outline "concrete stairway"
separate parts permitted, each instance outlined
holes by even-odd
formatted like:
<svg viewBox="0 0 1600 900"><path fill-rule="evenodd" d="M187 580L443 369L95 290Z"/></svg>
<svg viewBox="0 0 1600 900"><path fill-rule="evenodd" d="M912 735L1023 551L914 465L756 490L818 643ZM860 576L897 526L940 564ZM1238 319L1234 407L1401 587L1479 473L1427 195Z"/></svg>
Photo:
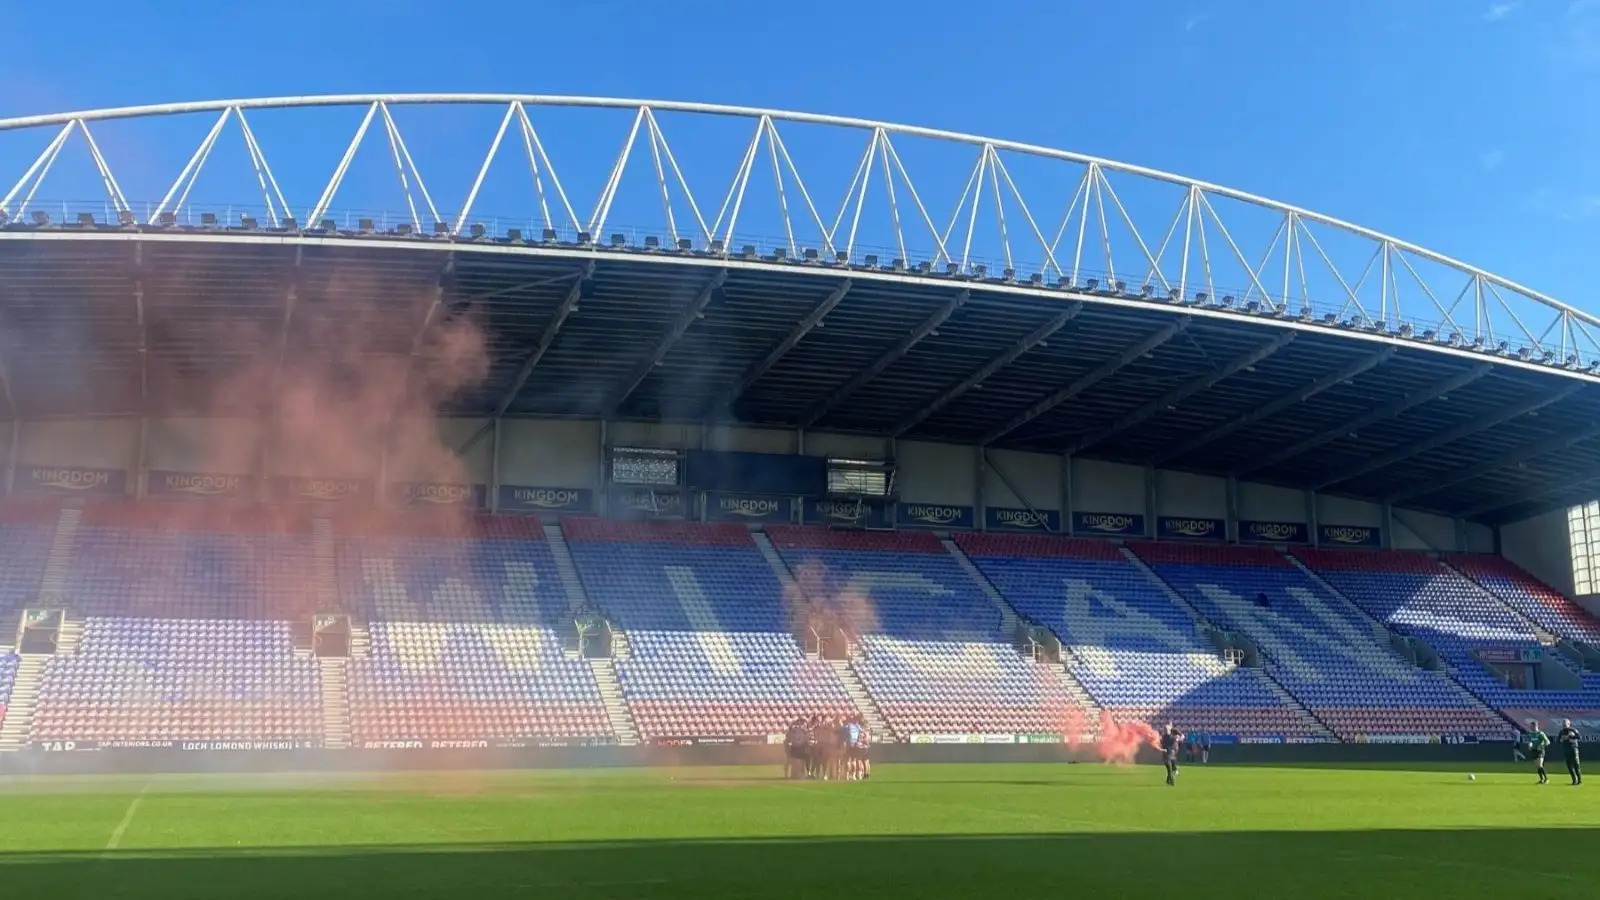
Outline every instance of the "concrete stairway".
<svg viewBox="0 0 1600 900"><path fill-rule="evenodd" d="M350 747L352 734L348 694L348 660L343 657L324 657L319 660L321 672L321 696L325 747L332 749L344 749Z"/></svg>
<svg viewBox="0 0 1600 900"><path fill-rule="evenodd" d="M897 739L896 735L882 715L870 693L864 686L849 660L833 659L827 661L829 666L833 669L869 731L877 742L892 741Z"/></svg>
<svg viewBox="0 0 1600 900"><path fill-rule="evenodd" d="M957 562L973 581L981 587L985 595L1000 614L1002 622L1002 633L1009 638L1016 634L1021 618L999 591L964 552L954 540L949 538L942 538L941 543L944 548Z"/></svg>
<svg viewBox="0 0 1600 900"><path fill-rule="evenodd" d="M1287 708L1291 709L1304 726L1320 736L1330 740L1338 740L1332 729L1276 681L1268 670L1242 667L1238 670L1250 673Z"/></svg>
<svg viewBox="0 0 1600 900"><path fill-rule="evenodd" d="M18 751L27 745L45 666L52 657L47 654L22 654L9 702L5 709L4 717L0 721L0 751Z"/></svg>
<svg viewBox="0 0 1600 900"><path fill-rule="evenodd" d="M1143 573L1153 584L1157 585L1174 604L1186 611L1194 618L1198 630L1203 630L1212 626L1208 619L1179 592L1158 575L1147 563L1128 547L1124 546L1119 548L1121 555Z"/></svg>
<svg viewBox="0 0 1600 900"><path fill-rule="evenodd" d="M342 609L338 594L336 566L336 553L332 521L325 517L316 517L312 523L312 540L313 590L315 594L315 611L321 613L331 613Z"/></svg>
<svg viewBox="0 0 1600 900"><path fill-rule="evenodd" d="M611 728L621 746L633 746L640 743L640 736L626 701L622 695L613 658L589 658L588 663L596 679Z"/></svg>
<svg viewBox="0 0 1600 900"><path fill-rule="evenodd" d="M550 547L555 565L568 602L568 613L575 615L580 611L592 609L580 575L573 560L563 533L558 523L545 523L542 530Z"/></svg>
<svg viewBox="0 0 1600 900"><path fill-rule="evenodd" d="M371 654L371 635L366 627L351 621L350 626L349 654L351 658L365 658Z"/></svg>
<svg viewBox="0 0 1600 900"><path fill-rule="evenodd" d="M76 544L76 536L81 525L82 509L67 506L61 510L40 584L38 605L47 608L59 608L66 604L66 585Z"/></svg>

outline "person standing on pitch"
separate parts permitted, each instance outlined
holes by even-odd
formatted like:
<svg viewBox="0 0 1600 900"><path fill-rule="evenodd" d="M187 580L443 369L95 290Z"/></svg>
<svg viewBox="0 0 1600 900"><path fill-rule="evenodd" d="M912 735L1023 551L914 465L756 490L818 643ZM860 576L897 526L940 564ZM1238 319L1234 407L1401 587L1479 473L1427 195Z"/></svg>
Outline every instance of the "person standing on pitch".
<svg viewBox="0 0 1600 900"><path fill-rule="evenodd" d="M1579 786L1582 782L1580 752L1581 734L1573 727L1570 719L1563 719L1563 726L1555 739L1562 745L1565 761L1573 786Z"/></svg>
<svg viewBox="0 0 1600 900"><path fill-rule="evenodd" d="M1178 755L1183 744L1184 735L1178 732L1174 723L1168 723L1165 732L1161 735L1160 742L1166 773L1166 783L1170 786L1175 786L1175 779L1178 769Z"/></svg>
<svg viewBox="0 0 1600 900"><path fill-rule="evenodd" d="M1538 724L1534 724L1526 739L1528 754L1535 763L1539 784L1548 784L1548 778L1545 763L1546 752L1551 740Z"/></svg>

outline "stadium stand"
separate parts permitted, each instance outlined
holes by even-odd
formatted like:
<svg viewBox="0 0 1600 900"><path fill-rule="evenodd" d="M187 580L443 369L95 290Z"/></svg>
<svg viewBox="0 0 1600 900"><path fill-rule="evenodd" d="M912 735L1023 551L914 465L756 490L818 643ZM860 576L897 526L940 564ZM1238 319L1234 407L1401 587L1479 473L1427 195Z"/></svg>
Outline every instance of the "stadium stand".
<svg viewBox="0 0 1600 900"><path fill-rule="evenodd" d="M779 734L800 714L855 711L840 681L824 661L808 659L790 629L782 586L746 530L738 525L679 523L636 523L579 518L566 520L562 527L588 596L624 634L627 651L617 662L618 678L641 735L648 739L666 737L741 737Z"/></svg>
<svg viewBox="0 0 1600 900"><path fill-rule="evenodd" d="M901 735L953 733L1061 733L1081 729L1085 712L1048 668L1023 658L1002 633L1003 615L932 534L831 531L812 527L777 526L766 529L776 548L790 567L818 574L804 579L809 601L833 614L860 642L852 664L887 722Z"/></svg>
<svg viewBox="0 0 1600 900"><path fill-rule="evenodd" d="M571 623L573 608L560 579L555 560L537 519L526 517L463 516L422 512L400 514L367 513L341 516L333 522L339 597L343 609L362 620L403 622L553 624Z"/></svg>
<svg viewBox="0 0 1600 900"><path fill-rule="evenodd" d="M0 618L13 625L19 612L36 601L60 514L60 503L10 499L0 504Z"/></svg>
<svg viewBox="0 0 1600 900"><path fill-rule="evenodd" d="M1343 595L1394 630L1427 642L1449 666L1454 678L1490 706L1503 711L1536 708L1600 709L1600 675L1573 673L1580 689L1542 690L1536 687L1514 688L1479 661L1479 651L1545 650L1533 623L1486 590L1424 553L1341 550L1300 550L1296 555ZM1551 656L1554 665L1564 665L1559 657Z"/></svg>
<svg viewBox="0 0 1600 900"><path fill-rule="evenodd" d="M1194 544L1138 542L1131 548L1216 626L1242 633L1254 644L1266 662L1268 674L1342 739L1360 739L1383 735L1457 735L1490 738L1510 737L1507 724L1464 694L1443 674L1424 671L1395 653L1386 634L1273 548Z"/></svg>
<svg viewBox="0 0 1600 900"><path fill-rule="evenodd" d="M75 614L86 616L158 616L171 618L268 619L287 620L316 613L313 592L308 589L312 560L309 516L284 508L215 506L197 503L147 504L111 501L88 504L83 510L65 586L63 604Z"/></svg>
<svg viewBox="0 0 1600 900"><path fill-rule="evenodd" d="M1486 554L1450 554L1445 557L1449 564L1514 609L1557 636L1600 646L1600 622L1575 602L1539 581L1514 563L1504 558Z"/></svg>
<svg viewBox="0 0 1600 900"><path fill-rule="evenodd" d="M19 666L20 659L15 653L7 652L0 655L0 719L3 719L5 710L8 704Z"/></svg>
<svg viewBox="0 0 1600 900"><path fill-rule="evenodd" d="M34 742L66 741L116 743L203 741L263 741L322 742L318 663L295 655L288 622L205 619L90 617L74 654L54 657L47 663L30 734Z"/></svg>
<svg viewBox="0 0 1600 900"><path fill-rule="evenodd" d="M1124 557L1117 546L1102 540L999 534L962 534L955 539L984 574L1023 616L1052 630L1070 651L1069 669L1094 699L1119 721L1139 720L1156 726L1171 721L1186 730L1254 737L1269 735L1311 737L1318 731L1271 691L1258 672L1230 665L1199 633L1199 623L1166 595L1162 587Z"/></svg>
<svg viewBox="0 0 1600 900"><path fill-rule="evenodd" d="M553 629L536 625L418 622L372 623L370 655L350 660L351 731L357 747L404 741L513 743L546 740L611 740L613 736L594 674L582 660L566 656Z"/></svg>

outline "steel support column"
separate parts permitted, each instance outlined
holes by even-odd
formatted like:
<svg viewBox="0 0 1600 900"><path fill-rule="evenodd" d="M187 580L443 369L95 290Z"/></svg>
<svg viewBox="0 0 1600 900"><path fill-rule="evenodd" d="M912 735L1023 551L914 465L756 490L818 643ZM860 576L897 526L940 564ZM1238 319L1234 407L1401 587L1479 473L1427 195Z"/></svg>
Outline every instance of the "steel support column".
<svg viewBox="0 0 1600 900"><path fill-rule="evenodd" d="M1382 525L1381 534L1383 549L1393 549L1395 545L1395 536L1394 532L1395 524L1394 509L1391 503L1382 503L1381 508L1381 521Z"/></svg>
<svg viewBox="0 0 1600 900"><path fill-rule="evenodd" d="M886 351L865 369L860 371L838 388L832 391L812 408L800 423L802 428L812 428L840 403L879 375L923 340L929 336L966 302L971 292L964 289L958 292L907 335Z"/></svg>
<svg viewBox="0 0 1600 900"><path fill-rule="evenodd" d="M502 420L494 419L490 464L490 494L486 501L490 512L499 512L499 500L501 481L501 458L503 435Z"/></svg>
<svg viewBox="0 0 1600 900"><path fill-rule="evenodd" d="M298 284L304 256L304 245L296 245L293 269L287 290L279 329L276 356L264 395L260 399L257 463L257 498L264 502L270 500L269 489L270 454L275 445L278 434L279 414L275 404L286 361L291 326L298 303Z"/></svg>
<svg viewBox="0 0 1600 900"><path fill-rule="evenodd" d="M892 432L895 436L901 436L968 391L978 386L1004 368L1010 365L1027 352L1043 343L1082 312L1083 304L1075 301L1066 310L1026 335L971 375L946 389L921 408L904 418L893 427Z"/></svg>
<svg viewBox="0 0 1600 900"><path fill-rule="evenodd" d="M1145 492L1144 503L1146 515L1145 532L1145 537L1153 539L1157 533L1156 524L1159 512L1159 492L1157 480L1157 470L1153 467L1147 465L1144 469L1144 482Z"/></svg>
<svg viewBox="0 0 1600 900"><path fill-rule="evenodd" d="M1475 416L1453 427L1361 462L1323 480L1314 488L1320 490L1347 481L1483 431L1497 427L1511 420L1533 412L1571 396L1586 387L1583 383L1574 381L1556 392L1531 400L1502 407L1485 415Z"/></svg>
<svg viewBox="0 0 1600 900"><path fill-rule="evenodd" d="M1317 492L1313 490L1304 491L1306 517L1308 524L1308 539L1313 547L1320 546L1320 521Z"/></svg>
<svg viewBox="0 0 1600 900"><path fill-rule="evenodd" d="M1298 456L1310 450L1372 424L1399 415L1416 406L1463 387L1487 375L1494 367L1492 363L1480 363L1469 369L1438 381L1420 390L1408 393L1389 403L1304 439L1294 444L1238 468L1231 473L1236 477L1243 478Z"/></svg>
<svg viewBox="0 0 1600 900"><path fill-rule="evenodd" d="M1353 361L1305 386L1297 388L1267 403L1243 413L1161 453L1152 460L1152 464L1159 467L1223 438L1248 425L1271 417L1373 368L1387 360L1397 352L1397 348L1385 347L1373 353Z"/></svg>
<svg viewBox="0 0 1600 900"><path fill-rule="evenodd" d="M1073 458L1069 455L1061 455L1061 498L1060 503L1063 532L1069 535L1075 534L1074 517L1073 513L1075 500L1073 462Z"/></svg>
<svg viewBox="0 0 1600 900"><path fill-rule="evenodd" d="M974 447L974 471L975 481L973 493L974 526L975 530L984 531L986 494L987 458L985 448L979 447Z"/></svg>
<svg viewBox="0 0 1600 900"><path fill-rule="evenodd" d="M1133 360L1169 341L1188 327L1189 318L1181 318L1159 329L1137 343L1124 349L1075 381L1043 398L1015 416L983 435L977 443L987 446L1087 390L1112 375Z"/></svg>
<svg viewBox="0 0 1600 900"><path fill-rule="evenodd" d="M1265 359L1292 342L1296 336L1293 332L1286 332L1227 362L1220 368L1179 385L1111 423L1075 441L1071 446L1069 453L1078 454L1161 413L1190 397L1211 388L1221 381Z"/></svg>
<svg viewBox="0 0 1600 900"><path fill-rule="evenodd" d="M1240 485L1238 479L1230 476L1225 481L1225 533L1227 541L1235 543L1239 541L1240 498Z"/></svg>
<svg viewBox="0 0 1600 900"><path fill-rule="evenodd" d="M673 346L700 316L715 294L725 282L729 274L728 270L722 268L705 284L693 300L681 310L650 354L638 364L606 407L606 416L615 416L627 400L665 358Z"/></svg>

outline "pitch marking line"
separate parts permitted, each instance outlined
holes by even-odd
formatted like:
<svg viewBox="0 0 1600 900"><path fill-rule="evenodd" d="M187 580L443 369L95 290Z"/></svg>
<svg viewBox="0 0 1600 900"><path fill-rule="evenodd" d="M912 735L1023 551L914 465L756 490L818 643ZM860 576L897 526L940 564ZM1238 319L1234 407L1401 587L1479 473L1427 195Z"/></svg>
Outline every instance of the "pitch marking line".
<svg viewBox="0 0 1600 900"><path fill-rule="evenodd" d="M127 830L133 821L151 785L146 783L139 793L130 803L124 815L112 833L105 847L105 851L109 852L117 850Z"/></svg>

